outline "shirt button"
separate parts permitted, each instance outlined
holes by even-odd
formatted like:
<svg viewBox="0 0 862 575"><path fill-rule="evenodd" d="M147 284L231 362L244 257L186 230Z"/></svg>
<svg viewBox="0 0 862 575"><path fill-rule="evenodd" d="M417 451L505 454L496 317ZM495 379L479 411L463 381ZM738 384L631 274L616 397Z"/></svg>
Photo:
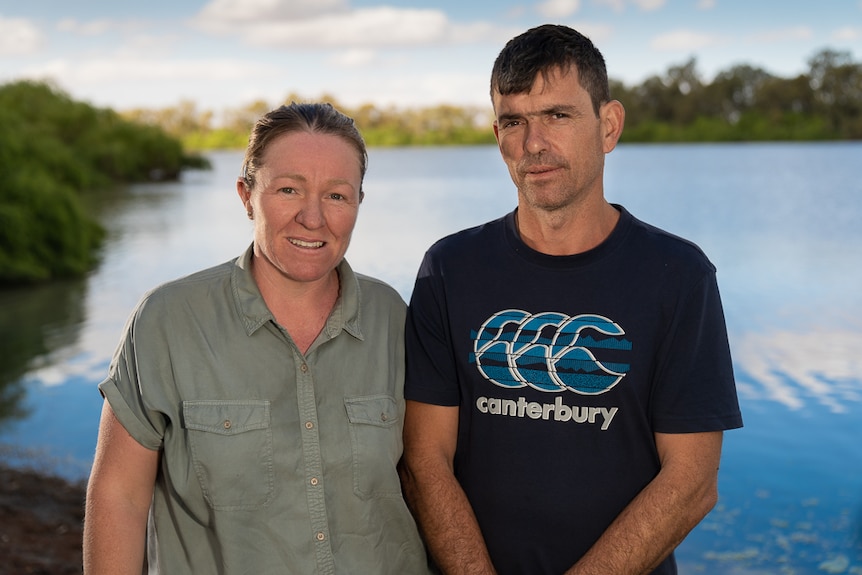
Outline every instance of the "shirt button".
<svg viewBox="0 0 862 575"><path fill-rule="evenodd" d="M227 430L231 429L232 425L231 421L229 420L225 420L223 424L224 429Z"/></svg>
<svg viewBox="0 0 862 575"><path fill-rule="evenodd" d="M388 418L386 413L381 413L381 421L386 422Z"/></svg>
<svg viewBox="0 0 862 575"><path fill-rule="evenodd" d="M316 539L319 541L324 541L325 537L325 534L322 532L318 532L316 535Z"/></svg>
<svg viewBox="0 0 862 575"><path fill-rule="evenodd" d="M303 373L306 373L308 370L308 368L307 364L303 363L304 364L301 364L300 368Z"/></svg>
<svg viewBox="0 0 862 575"><path fill-rule="evenodd" d="M310 480L310 484L313 486L317 486L319 482L318 478L315 477Z"/></svg>
<svg viewBox="0 0 862 575"><path fill-rule="evenodd" d="M313 428L314 426L313 422L309 421L308 420L305 424L305 428L309 430Z"/></svg>

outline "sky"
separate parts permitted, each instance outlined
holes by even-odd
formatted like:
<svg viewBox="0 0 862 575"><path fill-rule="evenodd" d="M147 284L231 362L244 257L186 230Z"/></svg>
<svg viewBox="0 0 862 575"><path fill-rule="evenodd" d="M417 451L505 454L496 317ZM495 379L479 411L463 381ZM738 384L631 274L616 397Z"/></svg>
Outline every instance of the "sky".
<svg viewBox="0 0 862 575"><path fill-rule="evenodd" d="M862 61L862 0L191 0L0 0L0 84L24 78L50 81L76 99L119 110L170 107L186 100L214 113L263 100L276 107L291 93L310 100L327 94L348 107L368 103L383 107L422 107L440 104L488 106L488 78L493 61L507 40L533 26L548 22L570 25L590 37L606 57L609 76L631 86L694 58L704 81L738 64L754 65L783 78L807 72L809 59L824 48L850 53L854 61Z"/></svg>

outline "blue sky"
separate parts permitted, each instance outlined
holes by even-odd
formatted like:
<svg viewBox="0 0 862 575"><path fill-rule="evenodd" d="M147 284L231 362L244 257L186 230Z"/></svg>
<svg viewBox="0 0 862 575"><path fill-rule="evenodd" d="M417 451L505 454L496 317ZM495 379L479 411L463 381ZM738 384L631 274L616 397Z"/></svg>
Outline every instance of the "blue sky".
<svg viewBox="0 0 862 575"><path fill-rule="evenodd" d="M532 26L547 22L570 24L592 38L606 57L610 76L632 85L695 57L702 77L710 81L716 72L744 62L786 78L807 70L807 60L823 47L850 52L855 61L862 60L862 0L525 0L149 0L143 3L120 0L0 0L0 83L22 78L50 79L75 98L118 109L171 106L187 99L215 112L261 99L276 105L292 92L311 99L327 93L349 106L370 102L380 106L488 105L487 82L493 60L506 40Z"/></svg>

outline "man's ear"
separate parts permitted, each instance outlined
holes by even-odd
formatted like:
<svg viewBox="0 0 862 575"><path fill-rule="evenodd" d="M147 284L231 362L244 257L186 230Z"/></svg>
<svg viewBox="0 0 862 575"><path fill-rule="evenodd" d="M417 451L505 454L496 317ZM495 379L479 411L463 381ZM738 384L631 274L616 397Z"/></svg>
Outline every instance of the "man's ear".
<svg viewBox="0 0 862 575"><path fill-rule="evenodd" d="M625 110L622 104L617 100L611 100L602 105L599 112L603 130L603 148L605 153L609 153L614 149L620 138L624 127L625 117Z"/></svg>

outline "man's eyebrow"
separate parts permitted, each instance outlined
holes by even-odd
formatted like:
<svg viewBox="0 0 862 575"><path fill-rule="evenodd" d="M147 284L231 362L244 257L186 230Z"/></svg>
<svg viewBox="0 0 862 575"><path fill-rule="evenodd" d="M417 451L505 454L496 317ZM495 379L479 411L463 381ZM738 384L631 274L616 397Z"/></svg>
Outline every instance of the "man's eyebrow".
<svg viewBox="0 0 862 575"><path fill-rule="evenodd" d="M515 119L519 119L528 117L545 116L559 113L574 114L578 113L579 108L577 106L566 104L561 104L559 105L553 105L537 111L523 112L511 112L503 113L498 116L498 121L507 121Z"/></svg>

